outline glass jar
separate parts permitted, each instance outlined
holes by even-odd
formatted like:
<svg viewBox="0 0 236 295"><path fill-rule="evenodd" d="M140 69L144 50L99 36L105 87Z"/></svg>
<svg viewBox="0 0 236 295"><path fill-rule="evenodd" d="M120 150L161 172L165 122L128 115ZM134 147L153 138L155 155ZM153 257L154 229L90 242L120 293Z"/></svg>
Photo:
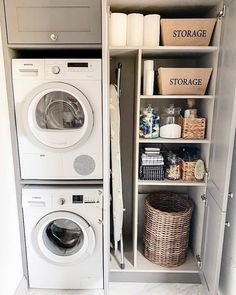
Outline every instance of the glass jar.
<svg viewBox="0 0 236 295"><path fill-rule="evenodd" d="M160 118L158 114L157 109L155 110L151 105L147 105L149 106L143 110L140 115L140 133L139 131L140 137L147 138L158 138L159 136L159 130L160 122Z"/></svg>
<svg viewBox="0 0 236 295"><path fill-rule="evenodd" d="M180 158L175 154L173 152L169 152L167 156L166 171L166 178L170 180L177 180L181 179L181 158Z"/></svg>
<svg viewBox="0 0 236 295"><path fill-rule="evenodd" d="M165 138L180 138L181 136L182 122L182 117L180 113L181 112L181 108L179 107L174 107L174 105L172 103L168 108L164 109L164 113L162 115L161 113L160 126L160 137Z"/></svg>

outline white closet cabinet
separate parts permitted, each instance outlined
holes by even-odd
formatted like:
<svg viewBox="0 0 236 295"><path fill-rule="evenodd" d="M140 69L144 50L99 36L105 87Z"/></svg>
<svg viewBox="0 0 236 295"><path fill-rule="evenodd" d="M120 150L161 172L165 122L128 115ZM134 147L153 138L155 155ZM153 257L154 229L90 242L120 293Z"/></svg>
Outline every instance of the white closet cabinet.
<svg viewBox="0 0 236 295"><path fill-rule="evenodd" d="M206 294L217 295L218 288L224 233L227 228L226 214L233 147L236 123L236 38L236 1L198 0L189 1L185 0L128 1L110 0L110 6L107 13L120 11L125 13L140 12L144 14L157 13L164 17L218 17L213 37L209 46L195 47L186 46L172 47L160 46L156 48L132 47L110 47L110 77L111 83L115 81L114 71L119 61L123 66L121 86L123 91L120 99L121 111L121 145L123 160L124 203L126 208L124 227L125 262L126 268L121 270L117 261L118 253L111 253L110 276L111 281L180 282L198 283L202 282L205 288ZM143 204L144 198L147 194L159 190L167 190L185 193L191 198L195 205L191 226L190 242L188 258L184 264L176 268L166 268L160 267L148 261L143 255L142 243L143 223ZM150 103L161 108L172 102L183 107L186 105L186 99L191 97L196 98L198 108L202 116L207 118L206 138L202 140L186 140L182 139L170 140L160 139L139 139L139 118L140 110ZM139 181L139 156L140 148L145 145L164 146L170 148L184 146L197 146L201 151L201 157L205 162L208 173L204 181L195 183L180 181ZM142 79L143 63L144 59L155 59L155 70L160 66L213 67L213 73L205 96L188 96L162 95L146 96L142 95Z"/></svg>

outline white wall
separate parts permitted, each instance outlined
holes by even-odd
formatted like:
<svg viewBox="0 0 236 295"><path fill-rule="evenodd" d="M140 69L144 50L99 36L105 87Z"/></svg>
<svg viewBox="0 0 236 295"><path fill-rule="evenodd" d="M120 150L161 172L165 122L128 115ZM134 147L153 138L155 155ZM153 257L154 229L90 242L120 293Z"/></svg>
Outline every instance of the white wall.
<svg viewBox="0 0 236 295"><path fill-rule="evenodd" d="M23 276L19 229L18 222L18 216L16 198L16 192L14 178L14 173L11 143L10 128L7 98L5 83L4 63L2 46L1 31L0 29L0 225L1 229L0 236L0 295L13 295L17 287Z"/></svg>

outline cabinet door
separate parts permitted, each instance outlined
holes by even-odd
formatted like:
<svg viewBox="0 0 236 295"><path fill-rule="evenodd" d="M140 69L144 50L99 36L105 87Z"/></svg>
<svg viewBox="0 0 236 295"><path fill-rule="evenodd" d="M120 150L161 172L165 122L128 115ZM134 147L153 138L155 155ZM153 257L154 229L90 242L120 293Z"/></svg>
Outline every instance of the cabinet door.
<svg viewBox="0 0 236 295"><path fill-rule="evenodd" d="M224 235L225 219L226 213L221 211L216 202L209 192L207 192L207 204L205 212L204 221L204 235L203 239L202 260L202 265L201 272L202 282L205 287L206 294L215 295L217 294L219 280L221 261L223 242Z"/></svg>
<svg viewBox="0 0 236 295"><path fill-rule="evenodd" d="M236 121L236 39L236 1L231 1L226 8L226 15L222 20L222 37L220 49L220 53L218 74L213 125L212 140L210 157L208 190L216 201L221 210L226 211L227 206L228 192L231 168Z"/></svg>
<svg viewBox="0 0 236 295"><path fill-rule="evenodd" d="M226 8L226 15L222 21L222 37L220 49L220 53L216 95L212 138L209 169L210 173L209 181L207 187L207 201L208 203L205 214L205 230L203 238L202 263L202 273L203 283L206 287L207 294L216 295L218 290L219 279L224 233L224 228L227 203L232 160L235 133L236 119L236 58L235 54L236 50L236 1L231 1Z"/></svg>
<svg viewBox="0 0 236 295"><path fill-rule="evenodd" d="M46 44L101 44L101 0L40 0L36 1L30 0L21 0L17 1L13 0L5 0L5 6L7 27L8 39L8 44L39 44L37 43Z"/></svg>

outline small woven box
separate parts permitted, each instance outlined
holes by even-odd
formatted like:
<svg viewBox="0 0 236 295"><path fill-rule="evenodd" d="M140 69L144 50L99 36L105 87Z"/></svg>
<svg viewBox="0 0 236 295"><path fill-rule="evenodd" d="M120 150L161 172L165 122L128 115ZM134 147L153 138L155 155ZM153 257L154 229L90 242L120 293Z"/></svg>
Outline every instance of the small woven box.
<svg viewBox="0 0 236 295"><path fill-rule="evenodd" d="M196 161L192 162L188 162L182 161L182 179L186 181L196 181L195 175L195 171Z"/></svg>
<svg viewBox="0 0 236 295"><path fill-rule="evenodd" d="M187 139L204 139L205 137L206 118L184 118L183 121L182 134L182 138Z"/></svg>
<svg viewBox="0 0 236 295"><path fill-rule="evenodd" d="M175 267L184 263L187 257L189 237L190 222L193 209L193 202L182 195L171 192L162 192L157 192L146 197L144 205L145 212L144 219L144 235L143 239L144 243L144 255L147 259L156 264L167 267Z"/></svg>

